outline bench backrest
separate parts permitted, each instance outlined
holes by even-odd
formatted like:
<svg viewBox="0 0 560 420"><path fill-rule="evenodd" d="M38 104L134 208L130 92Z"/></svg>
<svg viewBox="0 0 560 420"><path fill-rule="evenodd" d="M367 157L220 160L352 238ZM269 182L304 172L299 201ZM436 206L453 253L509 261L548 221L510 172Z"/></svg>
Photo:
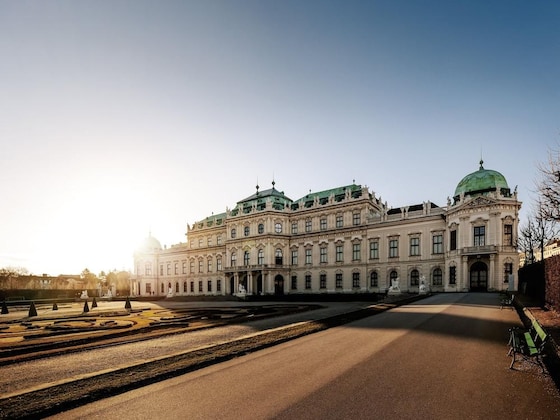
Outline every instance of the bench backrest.
<svg viewBox="0 0 560 420"><path fill-rule="evenodd" d="M537 320L533 320L532 324L532 328L534 332L534 340L535 344L541 347L544 345L548 337L548 335L541 326L538 322Z"/></svg>

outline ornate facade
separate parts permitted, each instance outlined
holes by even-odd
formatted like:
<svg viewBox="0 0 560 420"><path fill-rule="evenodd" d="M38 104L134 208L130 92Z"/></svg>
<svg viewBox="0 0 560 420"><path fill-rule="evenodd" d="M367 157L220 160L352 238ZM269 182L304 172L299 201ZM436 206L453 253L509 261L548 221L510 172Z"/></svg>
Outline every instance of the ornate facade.
<svg viewBox="0 0 560 420"><path fill-rule="evenodd" d="M234 208L206 218L187 227L187 242L163 249L158 241L150 236L134 255L135 266L131 294L143 296L252 295L258 294L385 293L397 281L402 292L418 292L423 285L436 292L517 290L518 255L516 247L520 202L515 191L511 192L504 177L498 172L484 169L481 160L479 170L468 175L459 182L452 199L448 198L446 207L440 207L429 201L400 208L391 208L366 187L354 184L310 194L293 201L275 188L274 181L271 189L260 191L238 202Z"/></svg>

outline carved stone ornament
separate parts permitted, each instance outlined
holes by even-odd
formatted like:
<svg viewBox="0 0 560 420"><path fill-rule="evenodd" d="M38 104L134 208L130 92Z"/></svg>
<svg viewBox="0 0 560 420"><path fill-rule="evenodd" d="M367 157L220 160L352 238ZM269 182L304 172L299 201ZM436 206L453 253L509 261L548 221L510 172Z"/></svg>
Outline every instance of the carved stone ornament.
<svg viewBox="0 0 560 420"><path fill-rule="evenodd" d="M466 206L473 207L485 206L489 205L493 205L496 203L495 201L485 197L481 197L479 196L467 203Z"/></svg>

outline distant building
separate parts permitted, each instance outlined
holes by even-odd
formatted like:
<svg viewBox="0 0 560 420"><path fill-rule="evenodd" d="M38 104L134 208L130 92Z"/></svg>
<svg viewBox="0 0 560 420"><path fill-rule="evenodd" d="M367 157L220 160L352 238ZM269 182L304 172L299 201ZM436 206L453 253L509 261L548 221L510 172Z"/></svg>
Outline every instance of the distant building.
<svg viewBox="0 0 560 420"><path fill-rule="evenodd" d="M542 260L543 254L545 259L549 258L556 255L560 255L560 239L553 239L547 243L544 247L544 253L542 251L540 247L533 249L532 254L533 262L537 262ZM520 266L524 266L526 264L526 260L527 256L524 253L520 253Z"/></svg>
<svg viewBox="0 0 560 420"><path fill-rule="evenodd" d="M516 191L512 193L503 175L496 171L484 169L482 160L480 168L460 181L446 207L440 207L429 201L399 208L391 208L365 186L352 184L306 195L296 200L290 199L272 183L272 188L261 191L258 186L255 193L239 201L234 208L199 221L187 227L187 241L164 249L151 234L133 255L135 265L131 293L142 296L251 295L258 294L385 293L397 280L401 291L417 293L422 283L436 292L516 290L519 259L515 244L518 230L518 214L521 207Z"/></svg>

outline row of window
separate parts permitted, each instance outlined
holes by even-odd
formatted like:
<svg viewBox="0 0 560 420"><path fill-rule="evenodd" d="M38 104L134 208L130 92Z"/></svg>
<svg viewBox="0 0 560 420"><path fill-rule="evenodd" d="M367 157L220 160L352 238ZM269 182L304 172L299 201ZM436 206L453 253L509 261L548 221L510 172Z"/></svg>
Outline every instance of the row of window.
<svg viewBox="0 0 560 420"><path fill-rule="evenodd" d="M322 231L329 230L328 221L326 217L319 218L319 229ZM361 214L357 212L352 214L352 225L357 226L361 224ZM344 219L342 215L336 215L335 222L336 229L344 227ZM312 231L312 219L310 218L305 220L304 225L304 231L307 233ZM299 231L299 221L295 221L291 223L291 234L297 234ZM283 224L280 222L276 222L274 226L274 233L283 233ZM257 225L257 230L258 234L264 234L265 230L263 222ZM250 226L243 226L243 236L250 236ZM232 239L237 237L237 228L232 228L230 232L230 236Z"/></svg>
<svg viewBox="0 0 560 420"><path fill-rule="evenodd" d="M484 246L486 243L486 226L475 226L473 229L473 246ZM504 245L509 246L513 246L513 225L507 223L504 227ZM443 253L443 235L434 235L433 254ZM420 249L420 237L411 238L410 249L410 256L419 255ZM450 250L457 250L457 230L450 231ZM327 217L319 219L319 224L320 230L328 230ZM343 215L337 215L335 220L336 228L340 228L344 226ZM353 225L361 225L361 220L360 213L353 213ZM291 222L291 234L297 234L299 230L299 222ZM305 233L312 232L312 220L308 218L305 222ZM283 233L283 224L278 222L275 225L275 233ZM389 248L395 250L389 254L394 254L398 248L398 242L392 241ZM244 226L243 231L244 236L250 236L250 226ZM258 234L263 234L265 230L262 222L257 227ZM231 228L230 235L233 240L237 235L237 228ZM216 236L217 245L222 245L222 236ZM207 246L213 246L212 237L207 237ZM203 238L198 238L198 246L203 248ZM391 258L396 255L390 255Z"/></svg>
<svg viewBox="0 0 560 420"><path fill-rule="evenodd" d="M198 282L198 292L202 293L206 292L211 293L213 292L213 280L207 280L206 285L206 290L204 290L204 283L201 279ZM173 290L172 285L170 281L167 285L167 290L165 289L165 285L166 284L162 283L160 293L167 293L174 290L175 293L181 293L180 284L179 282L175 282L175 286ZM182 293L195 293L195 282L193 281L188 282L184 281L182 287ZM152 283L145 283L145 290L146 294L150 295L155 294L155 290L152 290ZM218 293L222 291L222 280L217 278L215 288Z"/></svg>
<svg viewBox="0 0 560 420"><path fill-rule="evenodd" d="M443 285L443 272L441 268L437 267L433 269L431 279L431 285L436 287ZM412 269L409 275L410 287L419 286L421 281L420 272L416 269ZM213 293L213 280L206 280L206 290L204 290L204 282L198 279L198 293ZM379 275L377 271L371 271L369 278L369 287L374 288L379 288ZM508 262L504 264L504 283L508 283L511 275L513 274L513 263ZM195 281L184 281L182 293L195 293ZM352 272L352 288L361 288L360 272ZM449 285L456 285L456 266L449 266ZM327 273L319 273L319 289L327 289ZM335 288L339 289L343 289L343 273L335 273ZM304 279L304 288L307 290L312 289L312 274L305 274ZM296 274L291 277L291 290L298 290L298 278ZM389 274L389 284L398 279L398 271L392 270ZM222 292L222 280L217 278L215 289L218 293ZM172 290L172 285L169 281L166 292L164 283L161 284L161 293L165 293ZM146 294L153 294L151 283L145 283ZM180 282L175 282L174 293L180 293Z"/></svg>
<svg viewBox="0 0 560 420"><path fill-rule="evenodd" d="M421 241L419 235L409 238L409 256L421 256ZM443 234L433 234L432 239L432 254L444 254ZM474 226L474 246L485 246L485 226ZM399 258L399 238L388 238L388 258ZM171 263L167 263L165 271L163 263L160 267L160 276L168 275L179 275L179 263L174 263L173 268ZM380 245L378 240L369 241L369 259L380 259ZM335 263L344 263L344 245L335 245ZM352 243L352 261L358 261L362 260L360 243ZM505 245L512 245L513 241L512 225L504 225ZM319 250L319 260L320 264L328 263L328 252L327 245L320 245ZM313 263L312 248L306 248L304 252L304 262L307 266ZM450 249L454 251L457 247L457 231L453 229L450 233ZM299 265L299 251L296 249L291 251L291 265ZM283 252L278 248L275 252L275 264L283 265ZM256 265L261 265L265 263L263 249L258 249ZM251 265L250 255L249 251L244 251L243 258L243 266ZM232 251L230 259L230 267L237 267L237 254ZM206 272L213 273L213 260L209 257L206 261ZM219 272L223 270L222 259L219 255L216 259L216 270ZM204 259L198 259L198 273L204 273ZM152 274L151 263L146 263L144 273L148 276ZM189 273L195 273L195 261L191 260L189 266ZM181 274L187 274L186 262L183 260Z"/></svg>

